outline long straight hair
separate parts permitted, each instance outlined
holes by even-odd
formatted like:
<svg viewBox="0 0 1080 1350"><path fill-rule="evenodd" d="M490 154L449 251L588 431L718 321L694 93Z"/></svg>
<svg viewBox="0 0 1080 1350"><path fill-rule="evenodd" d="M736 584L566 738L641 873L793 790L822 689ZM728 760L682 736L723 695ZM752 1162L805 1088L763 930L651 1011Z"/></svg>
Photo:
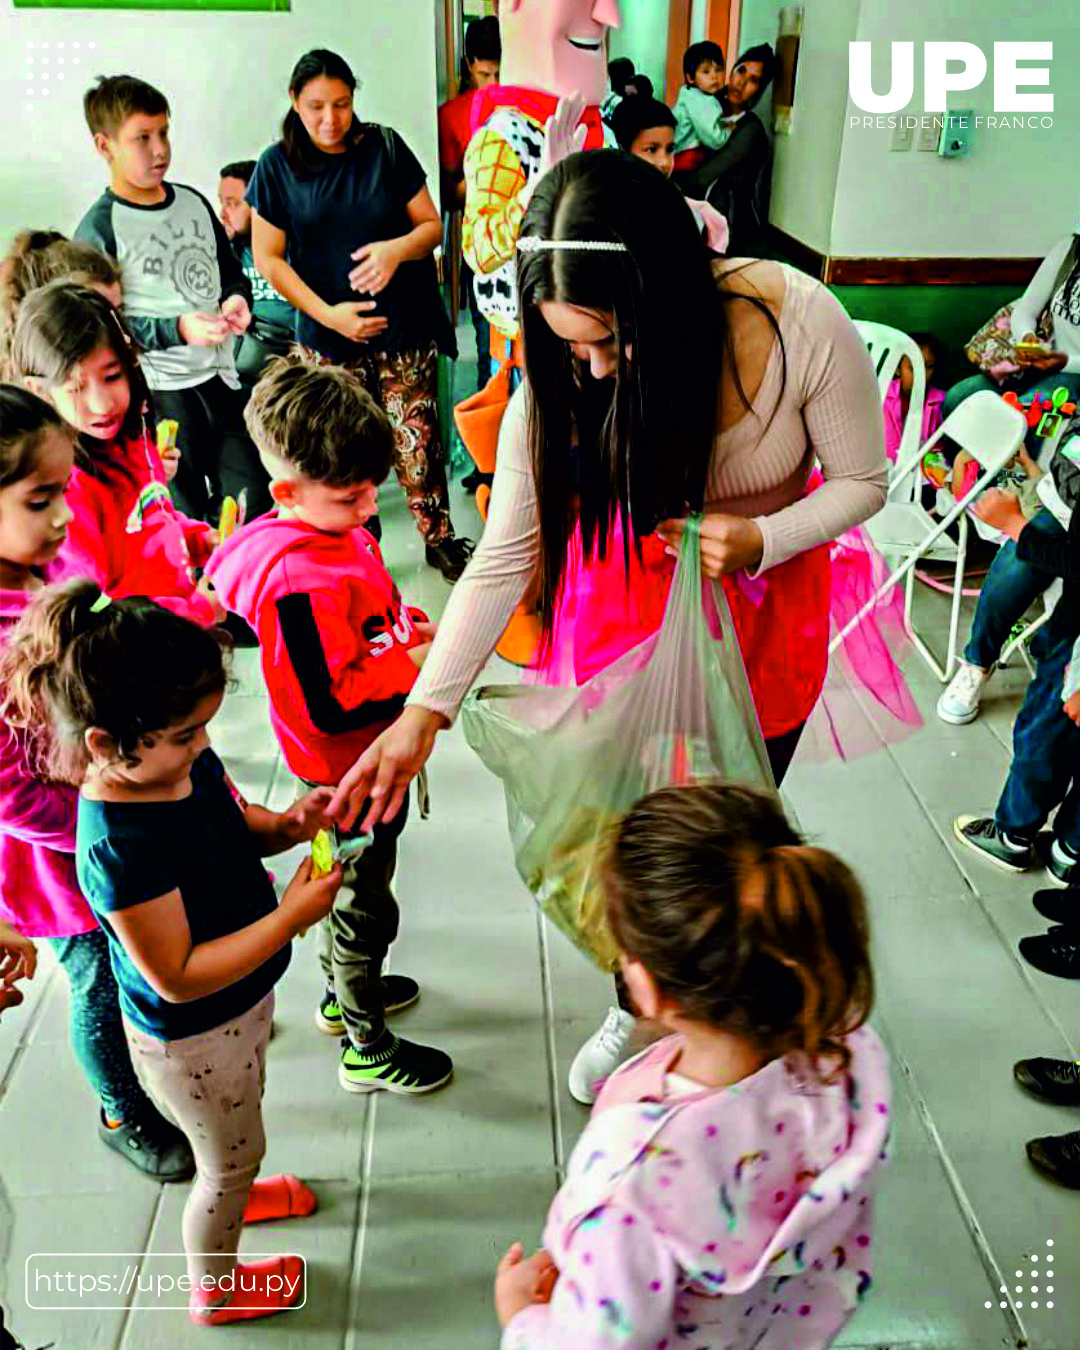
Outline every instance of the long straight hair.
<svg viewBox="0 0 1080 1350"><path fill-rule="evenodd" d="M740 299L763 311L779 339L779 327L768 306L755 297L731 294L719 285L695 219L680 192L651 165L624 152L603 150L574 154L559 164L536 186L520 234L561 241L605 241L624 245L625 252L559 248L518 254L519 309L529 387L527 432L538 503L541 540L539 608L544 634L551 636L572 531L580 523L586 558L607 558L615 523L621 518L628 575L629 552L663 520L702 510L721 412L721 373L728 362L741 400L750 409L736 366L726 305ZM619 352L616 377L597 381L545 321L539 306L546 302L569 304L610 317ZM576 480L571 448L576 442L578 459Z"/></svg>
<svg viewBox="0 0 1080 1350"><path fill-rule="evenodd" d="M35 376L47 389L64 383L77 365L104 344L110 348L124 372L130 387L130 404L120 435L133 441L148 432L148 420L153 416L149 390L138 360L138 351L122 319L103 295L87 287L63 279L51 282L27 296L18 310L10 363L19 380ZM76 461L82 469L101 477L105 472L100 441L81 435L76 440Z"/></svg>
<svg viewBox="0 0 1080 1350"><path fill-rule="evenodd" d="M355 94L357 81L348 63L336 53L327 49L313 49L299 59L290 77L289 94L297 100L308 83L320 77L339 80L347 86L351 94ZM324 168L324 159L313 145L310 137L298 113L291 106L282 124L282 143L287 160L294 173L301 177L310 177ZM363 137L366 126L358 121L354 113L352 124L346 136L347 148L352 151Z"/></svg>

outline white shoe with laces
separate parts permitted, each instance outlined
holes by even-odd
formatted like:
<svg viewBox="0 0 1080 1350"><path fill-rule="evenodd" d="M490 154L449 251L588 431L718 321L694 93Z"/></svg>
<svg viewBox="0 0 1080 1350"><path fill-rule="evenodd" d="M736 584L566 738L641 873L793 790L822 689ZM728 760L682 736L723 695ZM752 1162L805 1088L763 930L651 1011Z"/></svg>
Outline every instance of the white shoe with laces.
<svg viewBox="0 0 1080 1350"><path fill-rule="evenodd" d="M956 673L937 703L937 714L942 721L952 725L966 725L978 717L982 693L996 667L985 670L961 660Z"/></svg>
<svg viewBox="0 0 1080 1350"><path fill-rule="evenodd" d="M571 1066L568 1078L568 1086L571 1096L582 1105L592 1105L598 1096L599 1086L619 1065L625 1057L635 1020L632 1014L611 1006L601 1027L582 1045Z"/></svg>

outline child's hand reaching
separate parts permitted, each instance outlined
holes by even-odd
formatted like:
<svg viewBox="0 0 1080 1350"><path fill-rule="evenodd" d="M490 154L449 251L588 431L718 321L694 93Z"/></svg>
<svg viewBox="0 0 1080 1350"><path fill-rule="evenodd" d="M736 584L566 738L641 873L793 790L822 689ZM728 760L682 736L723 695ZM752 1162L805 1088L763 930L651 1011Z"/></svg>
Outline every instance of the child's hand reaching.
<svg viewBox="0 0 1080 1350"><path fill-rule="evenodd" d="M327 875L319 879L312 879L312 858L306 857L301 863L281 898L280 907L287 912L297 934L301 934L324 918L330 912L343 877L341 865L336 863Z"/></svg>
<svg viewBox="0 0 1080 1350"><path fill-rule="evenodd" d="M215 623L223 623L227 616L227 612L216 596L212 584L204 574L198 582L196 589L198 593L207 599L212 609Z"/></svg>
<svg viewBox="0 0 1080 1350"><path fill-rule="evenodd" d="M15 987L17 981L33 978L36 968L37 953L35 943L4 922L0 920L0 1010L20 1004L23 1000L23 993Z"/></svg>
<svg viewBox="0 0 1080 1350"><path fill-rule="evenodd" d="M408 654L410 658L418 667L422 667L432 647L432 642L427 642L408 649Z"/></svg>
<svg viewBox="0 0 1080 1350"><path fill-rule="evenodd" d="M494 1300L500 1324L504 1328L518 1313L535 1304L547 1304L560 1274L549 1253L542 1248L526 1261L522 1244L516 1241L498 1263L494 1289Z"/></svg>
<svg viewBox="0 0 1080 1350"><path fill-rule="evenodd" d="M281 816L281 827L297 843L311 841L321 829L329 829L333 827L333 819L327 813L328 804L334 795L334 789L329 787L317 787L300 799Z"/></svg>
<svg viewBox="0 0 1080 1350"><path fill-rule="evenodd" d="M180 464L180 450L174 445L160 452L160 457L165 483L171 482L175 477Z"/></svg>

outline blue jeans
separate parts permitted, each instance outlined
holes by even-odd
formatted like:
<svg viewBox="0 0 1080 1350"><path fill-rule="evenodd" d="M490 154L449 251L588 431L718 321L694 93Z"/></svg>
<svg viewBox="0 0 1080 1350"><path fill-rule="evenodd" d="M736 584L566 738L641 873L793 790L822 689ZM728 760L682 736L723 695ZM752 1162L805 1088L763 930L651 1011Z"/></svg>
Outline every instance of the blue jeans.
<svg viewBox="0 0 1080 1350"><path fill-rule="evenodd" d="M1078 634L1075 624L1051 621L1035 635L1031 647L1038 664L1014 727L1014 752L1009 774L995 813L996 824L1018 839L1034 840L1052 811L1058 807L1054 828L1055 836L1074 851L1080 851L1080 730L1063 711L1062 692L1064 675Z"/></svg>
<svg viewBox="0 0 1080 1350"><path fill-rule="evenodd" d="M485 387L492 374L492 367L490 345L490 328L487 320L479 309L475 291L474 274L466 262L462 260L460 276L462 289L466 294L473 327L476 344L478 369L478 390Z"/></svg>
<svg viewBox="0 0 1080 1350"><path fill-rule="evenodd" d="M968 641L963 654L965 661L987 671L995 664L1014 626L1038 597L1047 590L1052 580L1048 573L1032 567L1017 557L1016 544L1010 538L1001 546L990 568L980 593ZM1034 516L1027 527L1051 534L1062 532L1063 528L1051 513L1044 509Z"/></svg>
<svg viewBox="0 0 1080 1350"><path fill-rule="evenodd" d="M106 935L98 928L69 938L47 938L68 980L70 989L70 1035L72 1047L87 1078L100 1100L109 1119L130 1121L158 1114L141 1087L133 1067L121 1017L119 991L111 966Z"/></svg>

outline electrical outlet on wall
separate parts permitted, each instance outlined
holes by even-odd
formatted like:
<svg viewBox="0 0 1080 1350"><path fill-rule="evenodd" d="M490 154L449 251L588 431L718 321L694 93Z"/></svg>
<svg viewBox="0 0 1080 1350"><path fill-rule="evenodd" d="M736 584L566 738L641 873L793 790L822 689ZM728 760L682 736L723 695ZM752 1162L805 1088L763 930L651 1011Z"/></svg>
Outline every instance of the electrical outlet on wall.
<svg viewBox="0 0 1080 1350"><path fill-rule="evenodd" d="M945 114L946 124L941 135L938 153L945 158L957 158L970 156L972 149L975 115L974 109L951 109Z"/></svg>
<svg viewBox="0 0 1080 1350"><path fill-rule="evenodd" d="M893 130L890 142L890 152L906 152L911 150L913 141L913 130L899 122Z"/></svg>

